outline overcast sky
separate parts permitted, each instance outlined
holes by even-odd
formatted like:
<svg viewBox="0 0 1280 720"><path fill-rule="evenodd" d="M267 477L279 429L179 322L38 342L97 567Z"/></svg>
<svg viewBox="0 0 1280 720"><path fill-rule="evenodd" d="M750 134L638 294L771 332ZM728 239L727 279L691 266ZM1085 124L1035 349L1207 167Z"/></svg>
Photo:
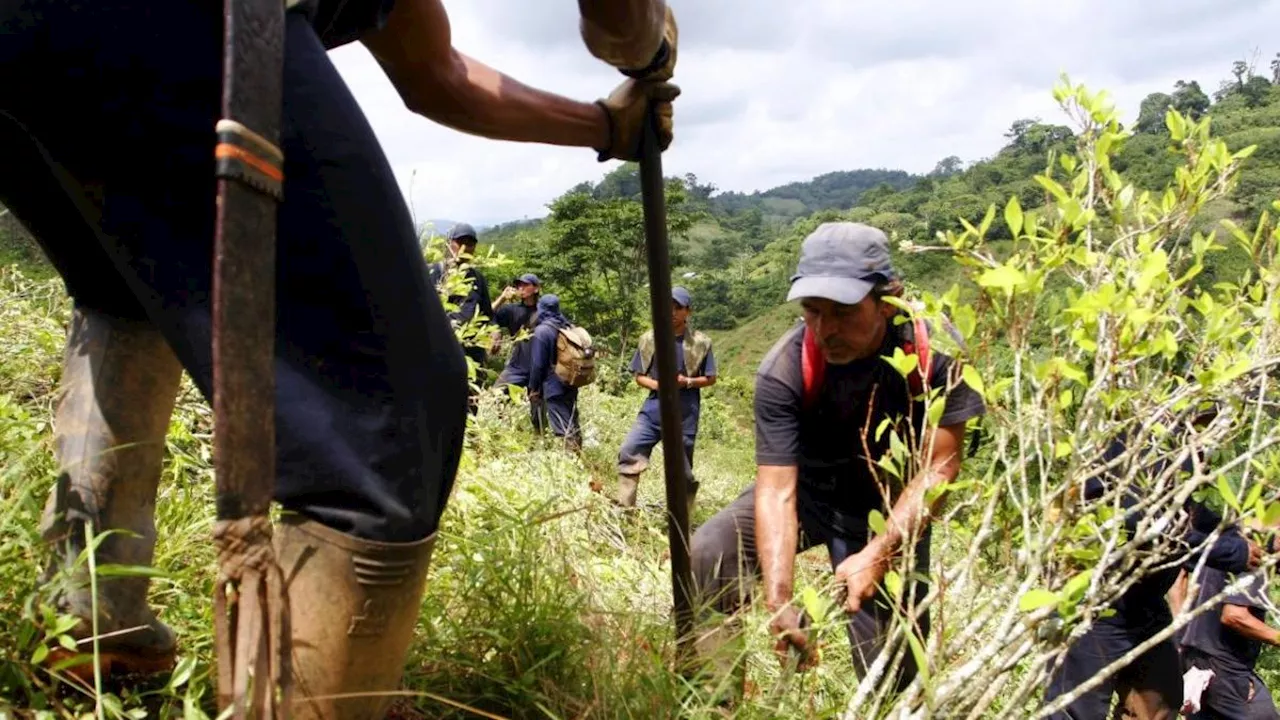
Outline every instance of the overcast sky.
<svg viewBox="0 0 1280 720"><path fill-rule="evenodd" d="M675 105L676 138L663 160L666 175L692 172L723 190L754 191L836 170L884 167L927 173L940 158L954 154L969 162L997 151L1012 120L1026 116L1062 122L1050 94L1061 70L1092 88L1109 90L1128 119L1148 92L1168 90L1177 79L1196 79L1210 95L1228 75L1232 61L1258 53L1258 72L1269 75L1268 61L1280 50L1280 0L973 0L963 3L931 0L672 0L681 31L676 82L684 92ZM407 111L366 50L354 43L331 54L374 126L419 220L439 216L483 225L545 214L547 203L577 182L597 179L616 165L596 162L593 151L485 140L449 131ZM568 0L447 0L455 47L526 83L589 102L607 93L621 77L586 53L578 33L577 4Z"/></svg>

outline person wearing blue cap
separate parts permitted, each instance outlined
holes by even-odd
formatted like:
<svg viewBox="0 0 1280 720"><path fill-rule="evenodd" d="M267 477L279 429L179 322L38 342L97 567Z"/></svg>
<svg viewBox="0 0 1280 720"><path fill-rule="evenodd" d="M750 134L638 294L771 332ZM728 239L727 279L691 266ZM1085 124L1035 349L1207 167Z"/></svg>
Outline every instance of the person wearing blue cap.
<svg viewBox="0 0 1280 720"><path fill-rule="evenodd" d="M717 374L716 363L710 337L688 325L691 312L691 296L687 289L677 286L672 289L673 307L672 311L682 424L683 447L690 513L693 507L698 486L693 474L693 458L700 413L701 389L715 384ZM650 329L641 336L629 366L637 384L649 390L630 431L622 443L618 458L619 485L616 502L623 507L635 507L640 476L648 466L653 447L661 441L661 428L654 332Z"/></svg>
<svg viewBox="0 0 1280 720"><path fill-rule="evenodd" d="M501 348L501 337L503 332L516 339L522 330L532 330L541 288L541 281L535 274L527 273L517 278L513 285L506 287L494 302L494 324L496 328L491 337L490 353L496 355ZM529 337L514 341L504 368L498 378L495 387L501 388L507 385L523 387L527 385L531 359L531 348Z"/></svg>
<svg viewBox="0 0 1280 720"><path fill-rule="evenodd" d="M578 388L565 382L556 371L558 364L558 348L562 330L573 328L573 324L562 314L558 295L548 294L538 299L534 333L531 342L531 364L527 387L535 428L541 434L548 426L555 436L563 438L569 449L578 450L581 446L581 432L577 406Z"/></svg>
<svg viewBox="0 0 1280 720"><path fill-rule="evenodd" d="M803 668L815 661L804 616L792 596L795 555L812 547L825 544L837 579L843 583L854 667L863 675L881 650L895 610L886 603L882 580L895 558L913 546L917 570L928 573L929 542L927 491L953 480L960 472L967 421L986 412L981 395L959 380L960 365L936 349L915 381L944 392L944 407L936 427L926 427L924 392L882 359L898 350L912 353L915 323L894 323L899 308L884 298L903 294L903 286L890 261L889 241L881 230L858 222L825 222L803 241L787 301L799 300L804 319L785 332L763 359L757 371L754 399L756 482L694 533L691 552L698 607L708 605L732 618L704 634L699 650L716 672L741 666L724 651L736 643L739 624L733 616L750 596L754 577L761 574L777 655L786 663L792 650L799 651ZM887 475L877 464L888 456L894 434L917 450L913 473L904 472L905 488L886 485ZM913 654L908 651L894 687L903 688L915 675ZM886 520L881 532L872 535L868 518L874 510ZM921 581L905 587L903 597L923 598L925 585ZM928 613L919 620L919 633L928 634Z"/></svg>

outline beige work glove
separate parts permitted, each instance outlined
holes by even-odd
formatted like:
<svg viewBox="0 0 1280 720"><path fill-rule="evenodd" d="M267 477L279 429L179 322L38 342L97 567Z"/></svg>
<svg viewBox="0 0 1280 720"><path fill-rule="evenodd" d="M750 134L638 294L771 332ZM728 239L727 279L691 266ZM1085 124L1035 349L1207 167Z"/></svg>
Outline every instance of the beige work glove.
<svg viewBox="0 0 1280 720"><path fill-rule="evenodd" d="M652 102L659 150L665 151L673 140L673 117L672 102L681 92L678 86L668 82L628 80L618 86L608 97L597 102L607 113L610 130L610 145L605 148L596 148L599 153L598 159L602 162L612 158L635 161L639 160L645 120L648 115L647 109Z"/></svg>
<svg viewBox="0 0 1280 720"><path fill-rule="evenodd" d="M669 81L674 77L674 71L677 59L678 29L671 6L668 2L665 11L665 22L663 34L663 43L654 59L648 67L632 69L624 68L620 70L623 74L634 79L642 80Z"/></svg>

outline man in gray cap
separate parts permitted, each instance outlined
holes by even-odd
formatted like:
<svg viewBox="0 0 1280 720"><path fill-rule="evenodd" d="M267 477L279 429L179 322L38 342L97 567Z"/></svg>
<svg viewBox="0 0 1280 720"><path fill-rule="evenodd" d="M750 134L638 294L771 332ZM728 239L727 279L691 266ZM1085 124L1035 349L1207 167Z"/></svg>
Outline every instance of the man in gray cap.
<svg viewBox="0 0 1280 720"><path fill-rule="evenodd" d="M945 407L937 427L925 427L925 402L913 390L914 383L881 359L911 342L913 323L894 324L898 308L883 298L902 295L903 287L891 263L887 238L880 230L857 222L824 223L805 239L787 301L800 300L804 318L778 340L758 367L755 392L756 482L697 530L692 541L693 572L701 601L731 616L750 595L753 575L761 573L777 652L784 663L791 649L798 650L805 668L814 662L802 610L792 602L794 555L817 545L826 545L833 570L848 592L844 605L855 666L862 675L882 649L893 613L880 584L897 557L913 548L918 571L928 573L930 510L924 499L927 490L953 480L960 470L967 421L986 412L980 395L959 380L958 363L934 350L929 370L914 380L945 394ZM896 433L913 451L916 471L904 470L905 489L876 465L889 458L890 438ZM705 634L699 644L705 658L723 667L728 640L737 640L738 624L732 620ZM907 652L894 687L903 688L916 675L912 653ZM871 535L868 517L873 510L885 517L885 531ZM929 625L926 613L916 629L923 638ZM913 598L922 599L926 587L916 582Z"/></svg>
<svg viewBox="0 0 1280 720"><path fill-rule="evenodd" d="M692 474L693 453L699 421L701 389L715 384L717 371L710 337L688 326L691 310L691 298L687 289L678 286L673 288L673 324L682 422L683 450L685 456L689 506L691 512L698 486ZM650 391L620 449L618 461L619 483L617 502L624 507L635 506L640 475L648 466L652 449L661 439L661 427L657 372L653 331L649 330L641 336L630 364L636 383Z"/></svg>

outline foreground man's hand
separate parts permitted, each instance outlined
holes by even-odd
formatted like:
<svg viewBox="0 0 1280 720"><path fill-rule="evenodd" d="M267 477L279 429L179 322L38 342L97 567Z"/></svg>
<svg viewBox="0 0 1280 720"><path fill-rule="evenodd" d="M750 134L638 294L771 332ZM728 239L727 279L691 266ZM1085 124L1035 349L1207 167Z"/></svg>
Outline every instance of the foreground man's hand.
<svg viewBox="0 0 1280 720"><path fill-rule="evenodd" d="M883 580L890 558L883 552L878 544L873 542L857 553L848 557L837 566L835 574L837 579L844 584L847 590L844 606L845 612L854 613L859 611L863 602L873 597L877 588Z"/></svg>
<svg viewBox="0 0 1280 720"><path fill-rule="evenodd" d="M672 101L681 94L678 86L667 82L641 81L629 79L618 86L608 97L596 103L606 111L609 122L609 147L597 148L601 162L611 158L632 161L639 160L648 108L653 104L659 150L665 151L673 140L673 118Z"/></svg>
<svg viewBox="0 0 1280 720"><path fill-rule="evenodd" d="M789 662L792 649L800 653L800 661L796 670L807 670L817 664L817 655L809 645L808 622L803 613L789 602L774 615L770 622L770 631L776 638L774 649L780 663L785 667Z"/></svg>

